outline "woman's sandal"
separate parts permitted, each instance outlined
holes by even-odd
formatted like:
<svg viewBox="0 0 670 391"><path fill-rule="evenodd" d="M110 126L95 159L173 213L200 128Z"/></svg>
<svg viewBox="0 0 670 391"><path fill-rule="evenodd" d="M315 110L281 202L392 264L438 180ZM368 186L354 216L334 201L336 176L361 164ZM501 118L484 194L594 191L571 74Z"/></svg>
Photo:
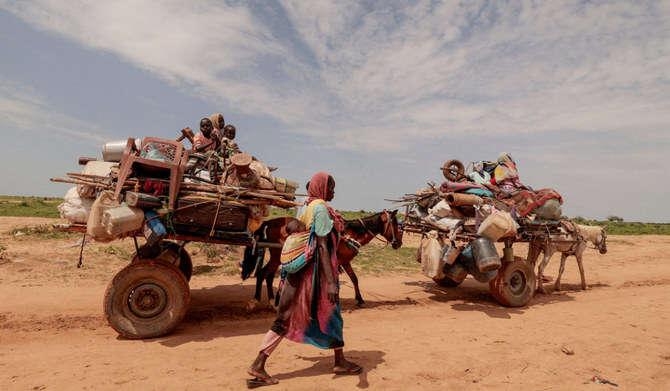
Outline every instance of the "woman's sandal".
<svg viewBox="0 0 670 391"><path fill-rule="evenodd" d="M261 378L257 377L252 379L248 379L246 380L247 384L247 387L250 389L266 386L274 385L278 383L278 380L269 375L267 377Z"/></svg>
<svg viewBox="0 0 670 391"><path fill-rule="evenodd" d="M363 367L355 363L351 363L351 364L348 369L343 371L341 370L337 371L337 370L333 372L337 375L355 375L360 373L363 369Z"/></svg>

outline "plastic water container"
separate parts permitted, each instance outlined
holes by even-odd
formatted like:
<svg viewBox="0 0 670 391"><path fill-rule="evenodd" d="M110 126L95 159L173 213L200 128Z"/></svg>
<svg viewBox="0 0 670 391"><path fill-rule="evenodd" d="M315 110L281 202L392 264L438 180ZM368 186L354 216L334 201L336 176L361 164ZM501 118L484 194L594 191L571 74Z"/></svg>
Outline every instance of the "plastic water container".
<svg viewBox="0 0 670 391"><path fill-rule="evenodd" d="M501 262L494 244L488 237L480 237L471 242L470 246L472 250L473 258L479 271L485 273L493 270L497 270L501 266Z"/></svg>
<svg viewBox="0 0 670 391"><path fill-rule="evenodd" d="M121 206L104 211L102 217L102 224L109 235L114 236L120 235L124 233L134 231L142 227L142 224L144 220L144 212L139 208L124 206Z"/></svg>
<svg viewBox="0 0 670 391"><path fill-rule="evenodd" d="M91 209L87 222L87 234L98 242L108 242L114 239L114 236L108 234L103 223L103 215L107 210L115 208L119 206L119 202L117 198L114 197L114 192L108 190L100 192L100 194L93 203Z"/></svg>
<svg viewBox="0 0 670 391"><path fill-rule="evenodd" d="M483 221L478 230L477 233L479 236L486 237L493 241L496 241L502 237L511 229L510 225L510 221L503 216L497 213L492 213Z"/></svg>
<svg viewBox="0 0 670 391"><path fill-rule="evenodd" d="M144 223L143 232L149 246L156 244L162 240L166 236L167 232L165 227L157 216L157 213L153 211L148 211L144 213L146 219Z"/></svg>

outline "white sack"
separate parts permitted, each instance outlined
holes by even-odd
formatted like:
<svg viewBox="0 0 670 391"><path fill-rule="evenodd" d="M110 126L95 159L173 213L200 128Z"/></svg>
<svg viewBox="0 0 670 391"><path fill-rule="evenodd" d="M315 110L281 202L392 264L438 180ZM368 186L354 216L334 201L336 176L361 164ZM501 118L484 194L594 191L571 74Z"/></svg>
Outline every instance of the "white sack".
<svg viewBox="0 0 670 391"><path fill-rule="evenodd" d="M87 223L94 200L95 199L88 198L80 199L76 185L68 190L64 198L65 202L57 206L60 213L61 217L66 219L71 223L80 223L82 224Z"/></svg>
<svg viewBox="0 0 670 391"><path fill-rule="evenodd" d="M440 279L444 277L443 269L445 262L441 259L441 255L444 244L443 240L438 235L437 231L430 231L426 237L422 238L420 249L421 249L421 269L423 274L430 278L436 278Z"/></svg>
<svg viewBox="0 0 670 391"><path fill-rule="evenodd" d="M438 218L451 217L453 216L451 209L444 199L440 201L436 205L429 209L429 214L430 214Z"/></svg>

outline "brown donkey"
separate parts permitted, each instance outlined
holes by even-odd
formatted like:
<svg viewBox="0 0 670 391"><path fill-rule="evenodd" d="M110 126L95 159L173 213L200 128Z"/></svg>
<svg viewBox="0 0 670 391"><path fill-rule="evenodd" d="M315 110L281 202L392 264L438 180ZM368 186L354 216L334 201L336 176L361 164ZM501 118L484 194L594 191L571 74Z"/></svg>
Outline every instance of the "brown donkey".
<svg viewBox="0 0 670 391"><path fill-rule="evenodd" d="M337 249L338 264L344 269L349 276L354 286L356 299L359 306L364 306L365 303L361 295L357 277L350 263L358 253L358 247L366 245L378 235L383 236L387 244L391 244L393 250L402 247L402 230L396 218L397 211L385 211L360 219L344 220L345 225ZM242 276L245 280L251 273L248 266L250 262L254 266L253 258L257 260L256 275L256 291L253 299L246 305L247 313L256 308L260 303L263 281L266 282L269 305L274 308L273 301L274 297L273 284L275 273L280 266L281 248L269 248L270 260L261 268L263 253L255 257L250 255L250 247L248 253L245 257ZM283 243L287 237L286 226L293 218L289 217L282 217L266 221L256 232L262 240L273 243Z"/></svg>

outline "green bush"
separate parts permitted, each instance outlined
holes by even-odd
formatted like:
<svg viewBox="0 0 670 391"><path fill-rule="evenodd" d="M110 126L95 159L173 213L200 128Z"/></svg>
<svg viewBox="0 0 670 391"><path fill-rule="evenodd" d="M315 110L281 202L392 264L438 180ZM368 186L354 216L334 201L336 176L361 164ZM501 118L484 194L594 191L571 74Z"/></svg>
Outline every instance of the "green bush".
<svg viewBox="0 0 670 391"><path fill-rule="evenodd" d="M607 225L607 233L611 235L670 235L670 224L666 223L652 223L630 222L615 222L605 221L585 220L578 223L584 225L599 226L603 226Z"/></svg>
<svg viewBox="0 0 670 391"><path fill-rule="evenodd" d="M59 198L31 197L0 196L0 216L29 217L59 218L60 216L56 206L64 200Z"/></svg>

